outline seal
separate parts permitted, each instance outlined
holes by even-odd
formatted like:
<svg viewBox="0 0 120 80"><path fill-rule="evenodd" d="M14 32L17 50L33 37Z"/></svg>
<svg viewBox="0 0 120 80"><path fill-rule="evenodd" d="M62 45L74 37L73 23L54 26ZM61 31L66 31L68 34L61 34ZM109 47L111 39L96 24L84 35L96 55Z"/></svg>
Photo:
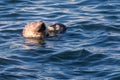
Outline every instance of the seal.
<svg viewBox="0 0 120 80"><path fill-rule="evenodd" d="M49 35L49 37L53 36L57 36L57 34L60 34L65 32L66 30L66 26L65 25L60 23L56 23L47 27L46 26L44 22L42 21L38 21L34 22L31 22L26 25L25 26L22 33L23 37L28 38L34 38L35 40L35 38L44 40L46 36L47 38Z"/></svg>
<svg viewBox="0 0 120 80"><path fill-rule="evenodd" d="M55 24L48 26L47 30L48 28L48 36L56 36L58 34L64 33L66 30L67 29L65 25L60 23L55 23Z"/></svg>

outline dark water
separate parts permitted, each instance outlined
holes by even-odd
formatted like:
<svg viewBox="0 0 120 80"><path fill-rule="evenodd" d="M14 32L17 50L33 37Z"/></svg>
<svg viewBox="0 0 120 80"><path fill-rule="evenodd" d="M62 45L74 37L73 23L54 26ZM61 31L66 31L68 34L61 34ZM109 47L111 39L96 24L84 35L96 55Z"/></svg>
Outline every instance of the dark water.
<svg viewBox="0 0 120 80"><path fill-rule="evenodd" d="M0 0L0 80L120 80L120 0L45 0ZM67 25L67 32L63 35L53 38L46 38L46 44L42 45L36 43L39 41L34 41L26 40L22 37L21 33L23 28L26 23L33 21L37 21L42 20L48 25L55 22L59 22Z"/></svg>

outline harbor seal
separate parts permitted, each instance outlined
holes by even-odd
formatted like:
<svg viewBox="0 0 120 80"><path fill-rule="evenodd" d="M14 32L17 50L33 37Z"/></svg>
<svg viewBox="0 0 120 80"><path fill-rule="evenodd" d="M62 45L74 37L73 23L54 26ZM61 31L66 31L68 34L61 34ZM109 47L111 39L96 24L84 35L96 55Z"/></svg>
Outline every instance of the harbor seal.
<svg viewBox="0 0 120 80"><path fill-rule="evenodd" d="M56 23L47 27L46 26L44 22L42 21L37 21L35 22L31 22L27 24L24 28L22 33L23 37L28 38L32 38L43 39L44 41L45 37L49 37L48 36L50 37L53 36L57 36L57 34L60 34L65 32L66 30L66 26L65 25L60 23Z"/></svg>

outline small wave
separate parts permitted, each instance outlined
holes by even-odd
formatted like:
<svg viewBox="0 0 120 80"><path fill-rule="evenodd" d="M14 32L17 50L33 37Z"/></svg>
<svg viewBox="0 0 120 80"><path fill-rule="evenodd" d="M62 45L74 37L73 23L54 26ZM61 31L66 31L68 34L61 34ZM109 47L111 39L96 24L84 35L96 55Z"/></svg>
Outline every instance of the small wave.
<svg viewBox="0 0 120 80"><path fill-rule="evenodd" d="M3 65L12 65L12 64L16 65L20 65L22 63L19 61L10 59L0 58L0 64Z"/></svg>
<svg viewBox="0 0 120 80"><path fill-rule="evenodd" d="M29 74L24 75L20 74L16 74L18 73L14 74L10 73L11 72L7 72L5 73L1 73L0 75L0 79L5 80L11 80L24 79L35 79L38 78L34 76Z"/></svg>
<svg viewBox="0 0 120 80"><path fill-rule="evenodd" d="M71 51L67 50L69 51L65 51L63 52L58 54L52 55L48 58L48 61L55 63L53 62L60 64L62 64L58 62L63 62L63 64L66 63L64 64L68 64L70 62L70 63L73 62L73 64L75 60L76 61L83 60L88 56L92 54L88 51L83 49L84 50ZM67 63L67 62L68 62L68 63Z"/></svg>
<svg viewBox="0 0 120 80"><path fill-rule="evenodd" d="M107 80L119 80L120 78L119 74L120 74L119 72L117 76L115 75L112 77Z"/></svg>

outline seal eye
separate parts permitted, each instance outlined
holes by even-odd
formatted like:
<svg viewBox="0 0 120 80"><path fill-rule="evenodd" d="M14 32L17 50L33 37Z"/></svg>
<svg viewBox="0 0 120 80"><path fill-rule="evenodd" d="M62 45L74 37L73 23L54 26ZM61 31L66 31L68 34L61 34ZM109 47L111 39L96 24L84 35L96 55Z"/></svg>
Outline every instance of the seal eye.
<svg viewBox="0 0 120 80"><path fill-rule="evenodd" d="M45 24L42 24L40 30L39 28L38 32L42 32L46 30L46 28Z"/></svg>

